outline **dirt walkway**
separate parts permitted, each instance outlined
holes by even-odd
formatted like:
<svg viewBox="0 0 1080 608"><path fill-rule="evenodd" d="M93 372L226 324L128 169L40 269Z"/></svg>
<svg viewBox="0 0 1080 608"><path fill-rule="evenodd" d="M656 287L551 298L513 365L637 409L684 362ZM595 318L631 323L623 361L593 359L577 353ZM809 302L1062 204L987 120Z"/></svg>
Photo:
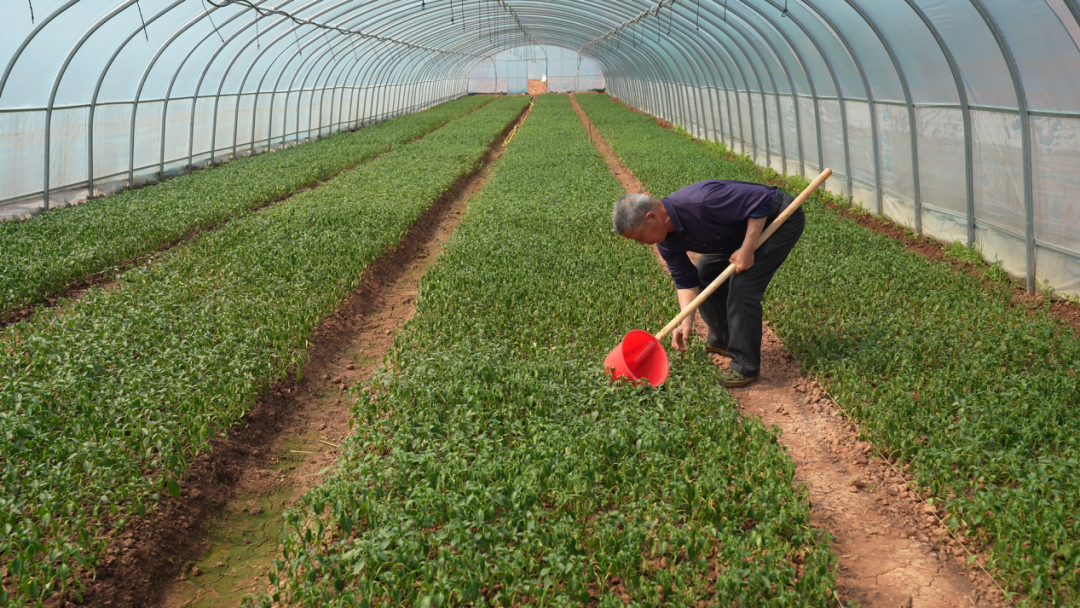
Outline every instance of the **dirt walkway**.
<svg viewBox="0 0 1080 608"><path fill-rule="evenodd" d="M744 388L731 391L744 415L759 416L765 424L781 428L780 440L797 466L795 481L807 486L811 500L813 523L833 535L833 549L838 557L837 588L842 604L855 600L865 607L921 608L991 606L1002 604L1002 595L983 572L967 568L965 550L949 539L934 510L908 489L906 477L883 460L872 455L872 445L859 441L855 425L846 419L817 383L803 375L800 366L768 327L763 336L761 381ZM574 100L574 106L598 150L627 192L646 192L643 186L623 165ZM699 316L695 328L703 341L707 330ZM712 355L719 368L725 366L731 359Z"/></svg>
<svg viewBox="0 0 1080 608"><path fill-rule="evenodd" d="M523 118L523 114L494 139L478 170L458 180L409 231L400 244L366 270L361 284L316 333L300 380L293 376L275 385L227 436L213 442L213 450L194 460L179 499L165 498L153 515L113 537L85 603L94 606L236 607L245 595L268 586L267 572L280 552L281 513L333 470L341 441L350 433L351 413L345 389L366 379L381 363L392 342L395 332L415 311L413 303L421 276L436 260L444 243L461 221L468 200L486 184L494 164L501 156L504 137Z"/></svg>

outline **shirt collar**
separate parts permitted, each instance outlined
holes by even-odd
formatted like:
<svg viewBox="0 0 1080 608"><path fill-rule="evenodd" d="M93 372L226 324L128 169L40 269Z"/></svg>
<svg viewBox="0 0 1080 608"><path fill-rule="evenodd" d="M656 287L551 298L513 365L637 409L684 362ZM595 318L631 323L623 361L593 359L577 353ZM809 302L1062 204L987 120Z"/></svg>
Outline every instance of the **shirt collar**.
<svg viewBox="0 0 1080 608"><path fill-rule="evenodd" d="M672 223L676 233L683 231L683 225L675 209L674 205L669 202L666 198L660 200L661 201Z"/></svg>

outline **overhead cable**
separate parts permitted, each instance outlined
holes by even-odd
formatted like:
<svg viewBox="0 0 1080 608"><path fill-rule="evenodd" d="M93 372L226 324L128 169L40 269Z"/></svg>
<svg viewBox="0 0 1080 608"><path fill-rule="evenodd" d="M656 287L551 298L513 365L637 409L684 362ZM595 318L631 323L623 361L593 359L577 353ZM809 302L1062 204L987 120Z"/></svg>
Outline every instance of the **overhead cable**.
<svg viewBox="0 0 1080 608"><path fill-rule="evenodd" d="M334 31L341 34L379 41L397 44L413 49L439 53L456 55L477 58L483 58L481 55L431 47L394 38L366 32L356 29L349 29L321 23L298 17L286 11L262 8L249 0L204 0L218 8L222 8L232 5L241 5L256 11L261 16L277 15L285 18L299 25L307 25L327 31Z"/></svg>
<svg viewBox="0 0 1080 608"><path fill-rule="evenodd" d="M146 23L141 9L141 5L137 0L136 4L142 25L142 29L144 33L144 36L147 42L149 42L148 34L146 28Z"/></svg>
<svg viewBox="0 0 1080 608"><path fill-rule="evenodd" d="M642 21L651 15L656 16L659 30L660 11L665 5L670 6L674 4L676 0L659 0L656 6L647 9L639 14L635 17L610 30L601 36L595 38L578 49L577 53L582 53L587 49L609 39L618 34L622 31Z"/></svg>

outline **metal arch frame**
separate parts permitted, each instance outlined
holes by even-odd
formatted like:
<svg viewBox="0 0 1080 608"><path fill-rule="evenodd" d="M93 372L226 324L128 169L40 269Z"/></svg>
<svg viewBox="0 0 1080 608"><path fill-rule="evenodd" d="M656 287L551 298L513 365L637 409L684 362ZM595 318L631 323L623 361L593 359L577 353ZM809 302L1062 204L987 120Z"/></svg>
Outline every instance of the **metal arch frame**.
<svg viewBox="0 0 1080 608"><path fill-rule="evenodd" d="M216 158L217 154L216 138L219 115L217 109L224 85L237 60L246 52L255 38L250 38L237 49L233 57L222 72L215 97L215 107L211 138L211 163ZM313 34L308 44L318 42L320 35L326 43L323 52L317 56L304 80L335 43L330 41L327 29L320 29L319 34ZM234 158L237 148L238 120L244 80L238 86L236 94L237 98L234 116L232 149ZM344 15L336 15L335 18L340 18L333 27L348 27L346 25L359 17L351 12ZM315 13L314 17L324 15L340 7L347 2L342 1L324 10ZM344 33L334 31L336 40L346 40ZM237 34L255 25L255 20L251 20L248 25L244 25ZM311 116L309 111L309 133Z"/></svg>
<svg viewBox="0 0 1080 608"><path fill-rule="evenodd" d="M19 46L13 54L0 78L0 97L1 99L11 72L26 48L47 25L67 10L79 2L81 0L68 0L67 3L59 7L39 22L35 27Z"/></svg>
<svg viewBox="0 0 1080 608"><path fill-rule="evenodd" d="M419 53L428 52L411 49L396 49L391 46L391 52L407 58L417 57ZM325 96L325 83L321 89L320 100L320 116L319 121L320 125L319 130L321 137L322 121L322 109ZM414 75L419 73L416 67L417 62L425 62L429 59L419 59L410 63L409 68ZM338 68L343 59L336 62L327 74L327 82L329 82L330 77ZM388 67L393 64L396 69L401 69L401 65L396 63L397 57L394 62L388 61L382 62ZM417 25L409 30L408 33L424 27L424 23L417 23ZM412 84L417 79L413 78L406 82L397 83L400 85L405 85ZM331 96L331 106L333 106L333 97L338 87L336 83ZM329 64L328 62L316 77L316 84L322 73ZM333 121L331 116L331 122L330 126L331 132L333 127ZM340 74L337 82L340 82Z"/></svg>
<svg viewBox="0 0 1080 608"><path fill-rule="evenodd" d="M912 177L913 181L914 211L914 230L917 235L922 235L922 207L920 177L918 162L918 147L914 104L907 77L902 65L892 46L871 16L862 8L856 0L845 0L863 19L875 34L887 52L891 60L899 78L908 112ZM880 167L878 173L879 205L881 204L883 187L880 181ZM872 120L877 124L877 117L874 113ZM876 156L880 156L880 150L876 150ZM880 157L877 163L880 165Z"/></svg>
<svg viewBox="0 0 1080 608"><path fill-rule="evenodd" d="M728 56L728 61L716 61L707 52L706 55L713 65L712 78L712 85L715 89L716 81L715 75L720 75L721 82L726 88L727 84L723 72L729 70L729 76L733 81L733 89L737 90L736 80L730 72L730 64L734 64L743 77L745 83L745 73L742 73L742 67L740 63L735 60L729 49L723 47L723 54ZM630 82L635 82L639 84L633 85L638 91L632 94L646 104L654 106L653 111L657 113L655 98L650 92L650 88L645 86L648 80L642 80L638 75L641 70L625 70L629 75L620 77L627 79ZM662 67L656 70L655 81L661 81L665 71ZM637 48L636 42L631 42L628 53L635 53ZM729 109L728 115L729 119L729 130L733 131L731 124L730 100L726 99ZM611 53L612 58L620 58L620 53ZM598 60L607 62L600 58L604 53L597 53ZM630 32L631 38L636 38L637 34ZM651 54L647 53L642 54L651 58ZM738 97L735 103L739 103ZM739 139L743 140L741 134ZM723 59L723 57L718 57L718 59ZM719 69L721 65L724 69ZM740 124L740 133L741 131L741 122Z"/></svg>
<svg viewBox="0 0 1080 608"><path fill-rule="evenodd" d="M758 92L762 103L762 120L765 152L767 161L771 157L771 153L765 82L760 73L751 53L746 50L736 36L722 28L718 28L718 32L729 39L738 49L752 72L759 88ZM752 150L756 157L757 151L756 133L753 128L754 124L753 115L753 92L750 86L749 82L745 82L747 88L748 102L748 108L751 124ZM757 53L763 69L767 73L775 91L775 80L767 63L762 57L759 50L750 42L743 32L736 32ZM741 65L735 54L731 52L717 35L712 38L726 50L735 64Z"/></svg>
<svg viewBox="0 0 1080 608"><path fill-rule="evenodd" d="M844 91L840 83L835 67L816 36L812 33L797 15L789 11L786 17L799 28L815 48L828 70L830 74L837 97L840 115L844 147L844 159L847 184L847 196L852 196L852 176L850 158L850 143ZM762 0L778 10L782 10L781 6L774 0ZM824 168L825 162L822 145L818 147L822 153L819 159L819 164ZM819 122L819 143L821 140L821 131Z"/></svg>
<svg viewBox="0 0 1080 608"><path fill-rule="evenodd" d="M137 0L126 0L126 2L115 8L98 19L91 27L87 29L72 48L68 51L60 68L54 77L46 107L44 134L43 197L44 209L48 211L50 201L51 135L52 118L56 95L63 78L71 62L88 39L102 27L118 15L137 2ZM180 4L180 2L175 2L155 15L153 15L147 24L151 23ZM136 28L125 41L124 45L133 38L141 28Z"/></svg>
<svg viewBox="0 0 1080 608"><path fill-rule="evenodd" d="M719 47L715 61L709 52L715 49L704 45L695 37L687 37L685 43L668 37L669 42L678 42L684 53L692 56L696 56L688 51L688 45L693 45L703 54L708 57L715 73L719 73L718 65L722 65L728 70L737 91L737 80L731 72L730 65L734 65L739 74L743 79L749 100L753 93L745 71L745 64L749 65L752 70L761 90L764 96L764 84L750 56L735 37L725 32L725 36L738 48L739 53L734 53L725 41L713 35L712 39ZM752 147L756 150L756 135L751 130L751 139ZM753 111L752 104L748 104L748 110L751 122L753 124ZM740 136L744 135L742 131L740 121ZM741 100L737 99L737 105L741 105ZM739 54L744 58L740 61ZM661 69L661 79L664 73ZM715 78L712 82L715 86Z"/></svg>
<svg viewBox="0 0 1080 608"><path fill-rule="evenodd" d="M238 145L238 135L240 107L239 99L243 94L244 88L248 78L261 59L279 41L300 26L294 23L293 26L279 33L265 48L259 49L245 70L237 89L238 101L234 115L233 144L233 156L236 157ZM255 99L252 110L252 150L254 150L255 134L255 119L258 97L261 92L257 87L255 94ZM277 55L264 72L263 79L278 57L290 47L287 45L282 47ZM236 53L237 57L250 47L252 41L250 38ZM285 17L278 16L278 21L270 25L267 30L274 28L284 21ZM231 68L232 62L222 74L221 84L223 84ZM307 8L310 4L301 8ZM262 82L260 78L260 89Z"/></svg>
<svg viewBox="0 0 1080 608"><path fill-rule="evenodd" d="M682 77L686 76L682 69L684 67L673 52L677 48L687 56L686 49L681 43L671 42L671 48L664 48L657 43L649 46L653 53L645 52L646 46L642 43L642 49L635 54L651 63L654 76L652 82L655 86L650 88L648 95L654 108L654 112L660 116L675 110L675 102L672 98L669 83L663 79L673 71L681 72ZM642 29L641 39L645 40L647 25L641 25ZM646 9L641 12L645 13L651 12L656 8L646 5ZM667 64L660 63L659 57L666 56ZM646 3L634 3L632 7L637 8ZM636 42L630 48L637 49ZM639 23L644 23L647 19ZM659 100L663 97L664 101Z"/></svg>
<svg viewBox="0 0 1080 608"><path fill-rule="evenodd" d="M796 58L802 65L803 71L807 78L808 83L814 93L815 101L816 103L816 84L814 84L812 72L807 68L804 57L802 58L797 46L793 43L784 31L780 28L778 28L772 20L765 17L772 26L776 29L779 34L785 38L790 46L793 53L797 53ZM776 48L771 48L772 51L779 67L787 72L791 72L792 71L786 68L784 60L780 59L780 58L785 56L774 49ZM711 19L707 16L710 15L714 18L718 18L718 15L708 8L706 10L707 15L706 19L713 25L715 26L718 31L724 31L715 19ZM725 96L729 109L729 130L732 140L734 139L734 129L731 123L730 100L726 94ZM746 25L760 32L754 24L745 18L745 16L738 14L739 17L744 21ZM789 84L791 85L793 98L794 98L796 89L789 73L788 75L789 79ZM823 154L821 150L821 139L819 135L818 139L819 155L819 164L822 157L823 159ZM831 67L831 63L826 55L819 49L819 53L821 53L823 57L823 61ZM726 51L738 68L742 67L740 63L734 60L734 56L730 55L730 50ZM773 78L771 71L766 61L762 60L763 64L770 73L770 78ZM749 40L753 37L747 35L745 32L740 31L739 34L748 40ZM751 6L750 8L762 14L762 11L755 6ZM820 134L820 119L818 116L816 122L818 126L818 131ZM740 138L745 146L745 133ZM774 83L774 91L778 96L779 92ZM753 147L756 142L752 141L754 137L752 132L751 143ZM799 132L798 135L801 140L801 127L798 127ZM752 93L749 88L748 83L744 82L747 86L748 93ZM834 83L839 91L839 85L835 81L835 76L834 78ZM730 32L724 32L728 37L732 37ZM751 116L751 122L753 122L752 113L752 108L750 108ZM763 124L767 125L767 119L763 119ZM759 73L754 75L759 78L759 82L761 82ZM760 54L761 51L755 47L755 51ZM736 94L736 102L739 103L738 96ZM778 107L778 109L782 114L782 109ZM767 43L772 43L766 38ZM786 158L786 153L781 157ZM737 87L733 90L737 93ZM795 101L796 107L799 104ZM744 55L746 55L745 50L743 50ZM765 87L761 87L763 92ZM730 6L728 11L732 10ZM715 39L715 35L711 36ZM732 38L733 42L736 39ZM743 74L743 75L745 79L745 74ZM814 113L818 115L818 112ZM680 15L681 19L682 15ZM741 128L741 121L740 126Z"/></svg>
<svg viewBox="0 0 1080 608"><path fill-rule="evenodd" d="M1021 123L1024 200L1026 272L1026 287L1029 293L1034 293L1035 287L1036 262L1035 256L1033 173L1032 164L1031 133L1028 104L1021 74L1012 51L999 26L981 0L969 0L974 8L978 11L997 42L1008 67L1015 91Z"/></svg>
<svg viewBox="0 0 1080 608"><path fill-rule="evenodd" d="M319 106L318 130L315 137L321 139L323 124L323 110L325 98L325 83L319 88L318 83L323 74L332 64L336 65L339 53L346 55L359 41L350 39L339 33L335 39L331 40L325 29L320 35L326 43L319 50L318 54L312 57L311 64L300 83L301 90L317 66L319 70L315 76L312 86L312 102L314 102L314 93L317 88L320 92ZM309 106L308 125L308 134L312 131L313 110ZM350 16L347 20L351 21L354 16ZM330 102L333 103L333 94ZM239 102L236 110L239 111ZM335 46L340 47L335 50Z"/></svg>
<svg viewBox="0 0 1080 608"><path fill-rule="evenodd" d="M783 120L783 109L780 99L780 92L773 72L760 49L754 43L755 37L741 30L746 26L758 34L756 38L762 41L770 52L777 67L782 70L787 78L791 93L794 97L795 89L790 72L775 47L773 47L771 41L744 18L742 24L729 23L732 29L737 31L756 52L769 77L772 86L778 121L777 127L778 131L782 172L786 174L787 170L787 151ZM768 129L768 115L763 89L762 96L766 143L766 157L771 165L771 153L769 145L770 135ZM797 104L796 105L796 126L797 132L799 123Z"/></svg>
<svg viewBox="0 0 1080 608"><path fill-rule="evenodd" d="M663 69L651 54L641 52L640 57L647 60L652 63L658 82L666 73L670 73L672 65L677 71L681 71L682 64L678 61L670 61L668 65L668 70ZM671 49L665 49L657 45L652 45L650 48L659 53L668 56L669 59L677 59L671 52ZM663 95L667 100L665 108L674 109L674 102L671 98L671 93L670 89L665 87L663 91ZM672 43L672 47L676 47L686 55L686 48L681 44ZM653 91L652 96L654 100L659 97L659 91ZM693 65L697 67L693 62L688 62L686 67ZM700 80L700 75L696 75L695 80ZM562 40L558 42L562 45Z"/></svg>
<svg viewBox="0 0 1080 608"><path fill-rule="evenodd" d="M816 6L812 0L795 0L804 3L811 13L824 22L835 34L854 64L861 79L869 109L873 155L873 166L876 195L876 212L880 217L883 207L883 198L880 169L880 145L876 115L875 100L862 60L855 47L851 45L843 31L836 24L834 20ZM850 148L848 148L848 195L853 197L853 178L850 167ZM845 126L845 140L849 139L847 124ZM846 105L842 98L840 106Z"/></svg>
<svg viewBox="0 0 1080 608"><path fill-rule="evenodd" d="M1063 0L1073 17L1079 26L1080 24L1080 3L1077 2L1077 0Z"/></svg>
<svg viewBox="0 0 1080 608"><path fill-rule="evenodd" d="M112 55L100 72L89 105L89 113L87 125L87 181L88 195L93 197L94 169L94 154L93 150L94 140L94 124L97 106L97 101L102 84L115 60L139 30L134 30L123 43L117 46ZM168 41L155 56L155 61L160 52L168 45ZM187 29L190 25L177 32L177 36Z"/></svg>
<svg viewBox="0 0 1080 608"><path fill-rule="evenodd" d="M775 17L771 16L763 9L747 1L746 6L760 15L763 20L770 24L779 36L783 37L800 66L806 78L814 108L814 116L817 150L817 164L819 169L824 167L824 159L823 142L820 115L820 100L818 95L816 78L800 48L783 28L775 21ZM805 176L805 168L804 151L802 147L802 134L800 128L800 170ZM797 109L798 105L797 94L793 91L793 100ZM828 58L823 56L821 60L828 65ZM744 21L750 22L744 16ZM729 5L728 10L732 10Z"/></svg>
<svg viewBox="0 0 1080 608"><path fill-rule="evenodd" d="M238 91L241 95L247 79L261 59L281 40L297 29L300 25L294 24L278 34L262 49L256 55L249 64L239 86ZM261 92L262 86L271 69L280 57L291 48L291 43L279 48L276 56L270 61L259 80L256 90L256 97L253 105L252 136L252 146L250 150L254 151L255 139L255 117L258 104L258 96ZM286 19L281 16L281 20L271 25L269 29L275 27ZM313 0L312 2L302 7L301 11L307 8L319 0ZM236 154L236 134L234 129L234 158ZM239 106L234 121L238 122L239 114ZM271 104L271 117L273 107Z"/></svg>
<svg viewBox="0 0 1080 608"><path fill-rule="evenodd" d="M967 224L967 244L969 248L974 246L975 240L974 179L973 132L971 113L966 88L960 68L949 46L940 32L929 17L914 0L905 0L910 8L916 13L935 39L946 60L954 80L961 110L964 130L965 169Z"/></svg>
<svg viewBox="0 0 1080 608"><path fill-rule="evenodd" d="M722 48L730 63L734 65L742 78L747 95L747 105L748 117L751 125L750 138L752 152L756 155L757 151L757 142L754 127L753 91L745 72L744 63L749 66L759 87L759 91L762 101L763 118L766 155L770 152L764 81L752 59L752 55L740 44L736 36L717 25L717 34L712 35L712 39ZM743 151L745 154L745 134L742 129L741 116L741 100L738 95L737 80L732 76L736 97L736 104L740 114L740 138L743 144ZM741 62L739 56L731 50L719 36L723 36L729 39L738 49L743 58ZM766 63L762 59L762 63L772 80L772 75ZM748 38L743 32L735 32L740 36ZM707 15L706 20L711 23Z"/></svg>
<svg viewBox="0 0 1080 608"><path fill-rule="evenodd" d="M761 88L761 92L763 100L763 103L768 103L764 101L765 94L764 87L764 82L760 75L757 71L757 68L750 59L751 55L743 48L741 43L734 37L731 37L732 43L736 44L740 49L745 60L751 65L751 69L755 72L754 75L758 82ZM761 59L765 67L769 74L771 82L773 83L773 88L777 98L779 94L778 89L775 85L775 78L772 73L771 69L761 56L761 50L755 46L755 50L759 55L759 59ZM736 55L732 53L730 49L725 48L726 53L739 70L741 73L743 69L742 62L738 60ZM768 120L767 115L763 117L763 123L766 129L766 148L768 154L769 148L769 138L767 130L768 128ZM676 47L685 54L687 49L685 43L677 43L669 39L669 43ZM202 88L202 84L205 80L205 75L206 69L204 69L204 74L200 76L200 80L195 93L193 99L197 100L198 96L198 90ZM668 103L667 105L671 110L675 110L675 108L672 104L670 87L666 92L667 99ZM230 62L230 67L226 69L221 81L219 81L219 89L223 88L225 78L231 69L232 62ZM744 80L744 85L748 93L752 93L745 72L743 71L742 76ZM220 54L221 49L217 49L219 50L213 54L208 64L207 68L215 61L218 54ZM192 147L190 140L193 134L192 130L189 130L189 163L190 161L190 157L193 152ZM230 35L229 44L238 37L239 31ZM700 73L697 73L693 79L699 82L704 81L701 77ZM752 105L748 110L750 113L750 118L752 124L753 122L753 110ZM680 63L676 61L668 65L669 69L673 64L677 69L680 65ZM138 101L135 100L133 109L133 113L137 111L137 105ZM744 32L738 32L742 35L749 41L751 37L747 36ZM661 76L665 70L659 69L661 70L657 70L657 76ZM684 98L680 98L680 105L683 103L690 103ZM752 141L755 137L752 130L751 134L752 144L756 147L756 143ZM215 96L215 100L218 101L220 97L221 91L219 90L217 95ZM212 141L216 139L216 127L212 135ZM170 84L170 91L175 82L175 74L174 78ZM698 67L696 63L692 62L687 63L694 67ZM239 13L228 20L231 21L236 17L243 13ZM130 155L133 157L129 159L133 165L133 161L134 163L133 155ZM217 119L217 112L215 112L215 124ZM729 36L731 36L731 32L724 32ZM192 109L193 114L192 119L194 119L194 108ZM781 109L778 102L778 110L782 111ZM207 16L209 13L204 13L203 17ZM658 33L661 25L658 23ZM250 27L250 24L244 27L243 29ZM183 63L186 63L187 59L186 57ZM668 86L673 83L667 82ZM687 74L683 74L684 77L689 75ZM680 14L680 19L684 16ZM729 114L729 123L730 121L730 112ZM712 63L712 59L710 56L710 60ZM730 105L730 101L728 101L729 107ZM659 14L658 16L658 22L659 22ZM786 155L781 155L784 156L786 159ZM737 85L735 90L737 91ZM132 123L134 128L134 121L133 123ZM783 135L781 132L781 138ZM253 25L254 21L251 22ZM660 78L657 79L662 81ZM694 109L697 110L696 106ZM216 28L219 30L221 28ZM779 54L776 56L779 57ZM779 58L777 61L779 62ZM738 105L738 98L737 103ZM741 128L741 122L740 125Z"/></svg>
<svg viewBox="0 0 1080 608"><path fill-rule="evenodd" d="M200 47L205 40L213 37L213 33L208 33L200 43L192 48L192 49L181 63L178 69L170 83L169 92L166 96L165 103L166 101L166 105L171 98L171 91L172 87L175 83L176 76L196 49ZM218 26L214 29L219 32L224 25L246 14L246 11L241 11L231 16L220 26ZM255 24L255 20L252 20L249 24L244 26L244 27L230 35L230 40L227 42L231 43L241 32L250 28ZM165 143L163 134L161 145L162 147L162 156L159 165L159 171L163 171L164 157L164 147ZM280 40L290 32L300 27L299 24L295 24L289 29L276 39L275 42ZM208 13L203 13L203 15L195 18L193 22L183 29L185 30L195 23L206 17ZM328 9L321 11L317 14L323 14L341 6L342 2L336 5L333 5ZM219 83L219 88L223 88L224 80L231 68L229 68L224 72L222 79ZM251 41L255 40L262 33L257 31L255 37L249 39L242 49L250 45ZM277 22L270 26L268 30L279 25L284 18L282 16ZM319 2L311 2L300 9L303 10ZM209 63L213 63L214 59L216 59L216 53L211 58ZM189 143L189 159L192 152L190 142ZM197 90L192 99L198 100ZM176 38L179 32L170 39L170 43ZM215 98L216 99L220 99L220 90ZM216 128L213 133L213 137L216 137ZM395 44L392 42L386 41L386 44ZM189 141L192 134L189 130ZM201 82L204 78L201 78L199 88L201 88ZM365 37L360 40L370 40ZM167 106L162 110L167 112ZM278 6L284 6L288 2ZM194 106L192 110L194 118ZM217 114L215 112L215 119L217 118ZM165 127L163 120L163 131ZM210 10L214 10L218 7L213 7L215 8ZM351 16L355 16L354 12ZM137 99L135 103L137 104Z"/></svg>
<svg viewBox="0 0 1080 608"><path fill-rule="evenodd" d="M740 61L737 53L732 52L727 43L715 36L710 36L722 52L717 55L717 61L713 61L709 54L715 72L722 74L717 65L723 66L727 70L732 82L732 90L735 94L736 110L740 116L739 129L740 144L744 153L747 139L742 126L741 100L738 94L738 79L734 72L742 79L744 88L748 96L748 118L751 124L750 139L751 148L756 154L756 135L753 130L754 114L752 105L749 101L752 97L753 93L745 68L750 63L751 69L755 69L754 76L758 80L760 90L764 90L761 79L749 57L740 45L739 49L746 61ZM665 70L661 67L656 77L657 81L664 82ZM688 40L701 48L711 50L700 45L696 39L692 37ZM729 34L725 34L734 45L736 39ZM729 124L730 122L730 100L729 105Z"/></svg>
<svg viewBox="0 0 1080 608"><path fill-rule="evenodd" d="M221 26L214 27L214 31L222 40L221 44L210 55L206 62L194 87L192 94L193 102L191 114L189 121L187 165L188 171L193 166L195 122L196 114L200 91L207 74L217 57L245 28L241 28L230 34L227 41L220 32ZM210 157L212 161L215 156L214 141L216 134L216 124L219 93L215 98L214 124L212 128ZM204 42L212 37L210 32L199 43L193 46L187 57L178 67L174 75L174 81L190 57ZM228 19L225 23L230 23L245 13L240 11ZM321 0L313 0L311 4L316 4ZM316 17L323 13L316 13Z"/></svg>
<svg viewBox="0 0 1080 608"><path fill-rule="evenodd" d="M786 64L790 54L783 54L775 46L770 37L755 24L738 13L734 13L744 22L745 27L752 29L758 36L771 50L775 60L787 78L794 109L796 126L796 141L797 151L801 175L804 171L804 160L800 110L797 98L797 90L793 75L794 71ZM782 135L781 139L782 153L782 171L787 174L787 151L786 144ZM778 117L780 121L779 128L782 133L784 128L783 111L779 96L779 91L777 91L777 105ZM805 77L810 80L810 75L804 72Z"/></svg>
<svg viewBox="0 0 1080 608"><path fill-rule="evenodd" d="M128 177L129 185L134 185L134 175L135 155L134 150L135 142L136 116L143 86L154 64L150 63L146 69L134 97L130 124L129 151L129 172ZM162 140L160 146L162 151L159 170L163 169L165 141L165 120L162 119ZM198 96L198 87L196 87L193 96L192 118L195 113L195 106ZM245 13L239 12L222 24L230 23ZM223 49L233 38L229 37L229 41L223 42L219 48ZM240 28L232 36L238 35L245 28ZM254 0L260 2L267 2L271 0ZM220 97L220 87L217 96ZM208 64L213 62L212 57ZM209 33L205 39L210 37Z"/></svg>
<svg viewBox="0 0 1080 608"><path fill-rule="evenodd" d="M186 66L188 61L203 45L205 41L212 38L214 34L218 32L220 28L214 28L205 34L196 44L192 45L182 60L178 62L171 78L165 94L163 112L165 112L172 97L172 91L179 76ZM165 118L163 113L162 126L161 149L161 157L159 163L159 172L164 174L165 126ZM193 91L191 113L193 122L198 102L198 90L201 86L201 79ZM212 6L211 10L193 19L191 23L184 27L184 32L200 22L211 12L217 10L217 6ZM191 169L192 161L191 151L193 144L193 131L189 128L189 147L187 169ZM239 18L243 13L239 12L229 17L221 24L224 26ZM320 0L311 0L312 5ZM169 40L170 46L176 38ZM177 33L177 39L183 31Z"/></svg>
<svg viewBox="0 0 1080 608"><path fill-rule="evenodd" d="M87 137L88 152L87 181L88 192L92 195L94 178L93 163L93 118L101 85L115 60L137 32L145 27L140 24L114 51L110 59L100 73L93 97L89 107L90 118ZM79 0L69 0L66 4L56 9L40 22L36 28L26 37L10 60L0 81L0 95L2 93L12 70L26 48L46 26L77 3ZM120 14L134 2L130 0L125 4L100 18L96 27L84 33L83 40L72 50L56 78L57 83L62 81L67 65L92 33L116 16ZM135 115L138 107L138 95L132 101L132 119L129 140L129 183L133 180ZM216 5L193 19L182 30L175 32L159 50L153 62L185 31L217 9ZM166 96L163 111L167 113L167 106L178 72L205 39L191 49L170 81L169 92ZM50 181L49 176L50 163L47 159L44 164L45 175L43 193L45 209L49 208ZM51 109L55 101L55 85L46 111L46 123L51 122ZM175 3L148 19L147 23L152 23L179 4ZM46 129L46 156L51 150L48 125ZM229 18L223 25L230 22L245 12L241 11ZM193 98L192 114L194 118L194 103L198 100L197 90ZM163 171L164 156L159 160L159 171ZM145 81L145 75L139 85L140 94ZM164 154L164 133L161 145ZM220 31L220 26L216 26L214 31ZM166 126L163 119L163 131ZM230 35L230 40L236 37Z"/></svg>
<svg viewBox="0 0 1080 608"><path fill-rule="evenodd" d="M307 80L311 72L325 54L325 50L316 56L303 57L303 49L319 42L322 33L307 32L303 37L308 39L301 43L281 68L278 79L275 83L274 90L276 92L280 83L280 79L286 72L289 66L298 55L303 58L292 73L289 83L285 91L286 96L285 100L286 114L287 115L289 98L294 91L298 94L297 108L295 113L294 142L299 141L300 128L299 124L300 118L300 105L304 89L304 84ZM300 82L299 91L294 86L297 78L303 70L305 64L311 59L311 63ZM308 112L308 138L310 138L311 112L311 106L314 102L314 89L312 89ZM284 145L288 133L286 116L282 132L282 145ZM344 4L349 0L342 0L335 8ZM321 39L326 43L326 38Z"/></svg>
<svg viewBox="0 0 1080 608"><path fill-rule="evenodd" d="M207 35L189 50L188 54L179 63L171 78L163 100L161 123L159 163L159 179L163 179L165 170L166 131L168 106L171 99L172 89L181 70L191 56L212 33L207 33ZM171 46L174 41L196 24L200 23L205 16L195 16L188 23L178 30L163 44L161 48L148 65L139 84L140 92L146 78L148 78L159 57ZM198 95L192 95L192 112L194 113ZM239 17L239 13L226 20L223 24L226 24ZM214 5L210 11L218 9Z"/></svg>
<svg viewBox="0 0 1080 608"><path fill-rule="evenodd" d="M666 55L670 59L667 70L661 69L657 70L657 77L663 85L664 95L667 100L666 109L672 113L668 116L673 119L676 113L690 116L690 112L684 106L687 102L680 93L676 99L672 99L675 83L662 79L674 72L678 72L678 76L683 80L701 82L703 74L697 62L680 62L675 51L679 52L684 57L696 55L690 53L687 44L682 41L668 37L666 40L671 47L670 49L662 47L659 42L649 46ZM708 57L708 49L699 47L702 54ZM658 22L657 29L658 40L661 35L661 26ZM646 6L644 13L654 12L653 8ZM654 11L659 21L659 8ZM649 18L645 18L641 23L645 23ZM648 28L647 24L641 27ZM635 7L640 5L635 2Z"/></svg>

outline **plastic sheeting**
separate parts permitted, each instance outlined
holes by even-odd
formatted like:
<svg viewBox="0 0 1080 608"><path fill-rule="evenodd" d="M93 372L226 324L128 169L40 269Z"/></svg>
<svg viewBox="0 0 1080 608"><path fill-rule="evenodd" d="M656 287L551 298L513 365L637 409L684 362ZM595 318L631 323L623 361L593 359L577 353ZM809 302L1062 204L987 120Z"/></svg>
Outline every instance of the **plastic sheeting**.
<svg viewBox="0 0 1080 608"><path fill-rule="evenodd" d="M605 88L628 103L704 137L719 140L767 167L812 175L825 165L836 173L826 186L865 208L943 241L960 240L1025 280L1029 289L1048 282L1060 292L1080 295L1080 212L1077 193L1080 177L1080 71L1080 0L705 0L690 2L671 0L472 0L450 3L397 0L33 0L37 20L29 20L29 5L15 3L5 13L0 45L0 205L73 201L271 147L291 145L475 91L526 92L529 80L546 76L549 92Z"/></svg>
<svg viewBox="0 0 1080 608"><path fill-rule="evenodd" d="M546 79L548 92L554 93L599 90L605 90L603 67L595 60L568 49L550 45L527 45L499 52L486 61L478 63L470 70L468 89L469 93L489 93L522 94L527 93L527 81Z"/></svg>

